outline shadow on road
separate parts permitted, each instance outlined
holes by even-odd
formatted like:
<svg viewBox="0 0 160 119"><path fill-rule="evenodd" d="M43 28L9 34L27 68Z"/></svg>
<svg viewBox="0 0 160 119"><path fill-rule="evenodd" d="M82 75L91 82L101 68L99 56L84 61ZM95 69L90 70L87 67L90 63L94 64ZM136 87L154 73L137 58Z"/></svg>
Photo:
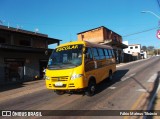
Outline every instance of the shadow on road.
<svg viewBox="0 0 160 119"><path fill-rule="evenodd" d="M5 84L0 86L0 92L1 92L5 91L19 88L24 87L23 84L24 83L14 83L10 84Z"/></svg>
<svg viewBox="0 0 160 119"><path fill-rule="evenodd" d="M31 81L19 82L14 82L6 84L4 84L0 85L0 92L6 91L9 90L21 88L27 86L25 85L30 85L25 82L31 82L32 84L37 82L33 82L37 80L29 80Z"/></svg>
<svg viewBox="0 0 160 119"><path fill-rule="evenodd" d="M115 74L113 76L113 80L111 81L108 80L108 78L99 83L97 86L96 94L100 93L101 92L111 86L117 82L121 81L121 78L130 70L126 69L124 70L117 70ZM84 90L83 92L82 91L78 92L70 92L66 94L73 95L71 94L78 95L82 95L82 93L83 93L83 97L85 94Z"/></svg>
<svg viewBox="0 0 160 119"><path fill-rule="evenodd" d="M114 80L110 81L107 79L103 80L102 82L97 85L97 92L95 93L99 93L111 86L117 82L121 81L121 79L124 75L125 77L125 75L129 70L130 69L126 69L124 70L117 70L115 74L113 75L113 79Z"/></svg>

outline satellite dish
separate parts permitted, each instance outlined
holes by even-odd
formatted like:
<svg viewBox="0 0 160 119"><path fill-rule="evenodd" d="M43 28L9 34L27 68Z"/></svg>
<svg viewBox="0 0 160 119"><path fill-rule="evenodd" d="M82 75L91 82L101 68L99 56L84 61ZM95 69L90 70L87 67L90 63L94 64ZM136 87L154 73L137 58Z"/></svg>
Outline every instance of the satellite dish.
<svg viewBox="0 0 160 119"><path fill-rule="evenodd" d="M35 33L39 32L39 29L37 27L35 30Z"/></svg>

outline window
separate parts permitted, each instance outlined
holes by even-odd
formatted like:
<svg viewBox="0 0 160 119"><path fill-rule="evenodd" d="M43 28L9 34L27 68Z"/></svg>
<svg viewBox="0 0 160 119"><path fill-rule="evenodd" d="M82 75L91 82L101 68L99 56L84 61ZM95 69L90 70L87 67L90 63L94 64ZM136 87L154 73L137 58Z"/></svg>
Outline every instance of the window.
<svg viewBox="0 0 160 119"><path fill-rule="evenodd" d="M99 58L98 53L96 48L92 48L94 58L97 60L99 60Z"/></svg>
<svg viewBox="0 0 160 119"><path fill-rule="evenodd" d="M1 44L5 43L6 43L6 42L5 38L0 37L0 44L3 43Z"/></svg>
<svg viewBox="0 0 160 119"><path fill-rule="evenodd" d="M133 49L133 47L130 47L130 49Z"/></svg>
<svg viewBox="0 0 160 119"><path fill-rule="evenodd" d="M135 46L136 50L138 47L139 46Z"/></svg>
<svg viewBox="0 0 160 119"><path fill-rule="evenodd" d="M85 56L87 56L84 58L87 58L88 61L88 59L91 60L93 59L93 57L92 53L91 48L87 48L87 51Z"/></svg>
<svg viewBox="0 0 160 119"><path fill-rule="evenodd" d="M87 47L86 49L85 56L85 72L93 70L95 67L95 65L93 61L93 57L91 48Z"/></svg>
<svg viewBox="0 0 160 119"><path fill-rule="evenodd" d="M98 48L99 57L100 59L104 59L105 58L103 50L104 49Z"/></svg>
<svg viewBox="0 0 160 119"><path fill-rule="evenodd" d="M74 46L75 45L70 45L68 46L67 46L56 48L51 55L48 63L48 68L51 69L64 69L76 67L80 65L81 65L82 61L82 45L78 45L76 49ZM61 50L61 49L65 49L66 50ZM67 47L69 48L67 49L66 47ZM74 47L73 49L71 48Z"/></svg>
<svg viewBox="0 0 160 119"><path fill-rule="evenodd" d="M112 51L109 49L108 52L111 59L112 57Z"/></svg>
<svg viewBox="0 0 160 119"><path fill-rule="evenodd" d="M104 49L106 58L108 59L109 58L108 49Z"/></svg>
<svg viewBox="0 0 160 119"><path fill-rule="evenodd" d="M115 57L114 51L112 49L111 51L112 57Z"/></svg>

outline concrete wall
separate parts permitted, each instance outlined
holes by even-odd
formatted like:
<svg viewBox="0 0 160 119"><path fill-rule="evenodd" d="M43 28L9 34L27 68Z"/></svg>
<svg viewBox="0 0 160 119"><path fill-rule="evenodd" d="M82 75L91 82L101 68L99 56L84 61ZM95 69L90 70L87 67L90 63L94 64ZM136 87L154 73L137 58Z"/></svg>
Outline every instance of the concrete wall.
<svg viewBox="0 0 160 119"><path fill-rule="evenodd" d="M116 33L104 27L100 27L98 28L84 32L83 32L79 34L78 35L78 40L81 41L81 40L84 41L88 41L98 43L102 43L109 40L114 40L114 41L122 43L122 37Z"/></svg>
<svg viewBox="0 0 160 119"><path fill-rule="evenodd" d="M30 43L29 47L38 48L48 48L48 45L45 39L43 38L41 38L33 36L29 36L20 34L18 34L14 33L16 34L12 33L13 34L3 31L0 30L0 40L5 39L5 44L10 44L19 46L20 45L21 47L20 41L26 41L30 42Z"/></svg>
<svg viewBox="0 0 160 119"><path fill-rule="evenodd" d="M5 62L4 60L5 58L10 59L20 59L20 58L24 59L24 74L25 72L24 76L24 80L30 80L35 79L33 78L37 75L39 75L39 61L42 60L47 59L48 61L49 56L44 55L46 54L40 53L27 53L19 52L3 51L1 49L0 54L1 54L0 59L0 83L4 81L5 79L5 73L4 75L5 71L4 72L5 68Z"/></svg>
<svg viewBox="0 0 160 119"><path fill-rule="evenodd" d="M78 40L81 41L81 40L84 41L88 41L97 43L102 42L104 41L103 30L103 28L99 28L97 29L96 29L89 31L79 34L78 35Z"/></svg>

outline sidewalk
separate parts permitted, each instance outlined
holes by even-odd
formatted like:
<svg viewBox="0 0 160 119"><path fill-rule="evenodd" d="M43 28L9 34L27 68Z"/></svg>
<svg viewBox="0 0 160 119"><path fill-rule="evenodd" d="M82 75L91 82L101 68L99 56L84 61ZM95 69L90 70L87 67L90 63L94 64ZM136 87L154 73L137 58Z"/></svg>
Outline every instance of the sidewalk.
<svg viewBox="0 0 160 119"><path fill-rule="evenodd" d="M155 110L160 110L160 89L159 91L156 98L154 102L155 106L154 107Z"/></svg>
<svg viewBox="0 0 160 119"><path fill-rule="evenodd" d="M159 110L160 112L160 90L159 90L155 99L153 103L153 108L151 109L155 110ZM160 119L160 116L153 116L153 119Z"/></svg>
<svg viewBox="0 0 160 119"><path fill-rule="evenodd" d="M21 96L33 93L37 91L41 91L40 90L46 89L45 84L45 80L36 80L34 81L26 82L19 84L5 85L7 86L11 86L9 87L4 87L0 88L0 97L4 97L2 98L0 98L0 102L8 99L11 99Z"/></svg>
<svg viewBox="0 0 160 119"><path fill-rule="evenodd" d="M156 90L158 91L156 96L153 102L151 110L158 110L159 112L160 108L160 82L159 85L159 89ZM137 62L139 62L149 59L148 57L147 59L139 60L125 63L121 63L116 65L117 68L123 66L128 65L126 64L131 64ZM160 119L160 116L153 116L152 119ZM159 83L160 81L160 76L159 78Z"/></svg>

